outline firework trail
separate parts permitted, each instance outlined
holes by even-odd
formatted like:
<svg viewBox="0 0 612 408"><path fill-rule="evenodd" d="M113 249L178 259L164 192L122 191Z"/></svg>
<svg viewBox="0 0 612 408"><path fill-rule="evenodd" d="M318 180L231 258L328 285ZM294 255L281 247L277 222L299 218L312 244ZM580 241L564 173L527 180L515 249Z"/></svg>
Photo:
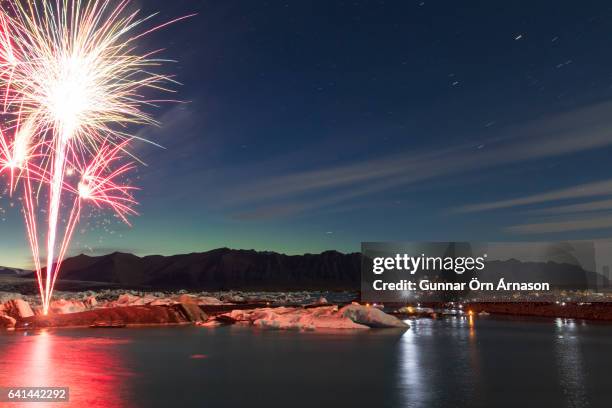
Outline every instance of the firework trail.
<svg viewBox="0 0 612 408"><path fill-rule="evenodd" d="M0 102L4 116L8 118L7 127L0 132L0 174L7 176L10 192L21 194L26 228L35 266L44 314L48 313L53 288L72 235L81 215L81 208L86 203L113 210L118 217L127 223L127 216L136 214L134 208L133 188L119 181L135 166L128 148L135 137L125 130L134 125L156 124L142 108L160 101L145 99L142 95L148 89L167 91L166 85L174 81L171 77L150 72L165 61L154 57L158 51L140 54L135 44L135 40L159 28L190 16L186 16L142 32L135 33L151 16L139 19L138 12L128 10L129 1L91 0L54 0L28 1L12 0L0 7ZM44 271L40 259L39 226L44 225L46 266ZM59 212L68 207L68 217L63 223ZM44 214L42 223L37 217Z"/></svg>

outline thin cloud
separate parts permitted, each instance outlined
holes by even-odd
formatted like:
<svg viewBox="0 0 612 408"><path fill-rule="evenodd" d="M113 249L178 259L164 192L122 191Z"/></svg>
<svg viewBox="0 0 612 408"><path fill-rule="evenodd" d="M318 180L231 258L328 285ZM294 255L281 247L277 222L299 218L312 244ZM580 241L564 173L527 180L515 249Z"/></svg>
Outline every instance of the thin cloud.
<svg viewBox="0 0 612 408"><path fill-rule="evenodd" d="M296 172L279 176L262 177L250 176L247 183L242 182L220 194L224 203L235 207L250 206L249 212L257 212L257 206L272 208L283 202L283 209L293 207L292 213L332 204L400 186L417 183L440 177L448 177L472 171L531 160L545 159L612 145L612 118L608 115L612 108L612 103L605 103L537 121L510 131L494 140L487 141L484 148L478 148L482 143L470 143L447 148L416 152L412 151L373 159L358 161L342 165ZM539 202L554 200L554 196L537 196L499 202L480 204L465 207L459 210L466 212L528 204L532 200ZM612 180L600 185L595 184L589 187L605 190L605 194L612 194ZM564 194L581 196L579 192L569 191ZM275 169L274 174L282 173L282 169ZM325 200L320 199L322 193L326 196Z"/></svg>
<svg viewBox="0 0 612 408"><path fill-rule="evenodd" d="M562 200L599 196L612 195L612 179L588 183L563 189L512 199L470 205L458 208L456 212L468 213L522 206Z"/></svg>
<svg viewBox="0 0 612 408"><path fill-rule="evenodd" d="M554 221L552 222L536 223L517 225L505 228L509 232L523 234L533 234L560 233L606 229L612 227L612 216L602 216L604 217L599 217L577 220Z"/></svg>
<svg viewBox="0 0 612 408"><path fill-rule="evenodd" d="M545 208L541 209L531 210L527 213L532 214L540 214L544 215L563 214L578 213L602 211L612 210L612 199L607 199L605 200L600 200L577 204Z"/></svg>

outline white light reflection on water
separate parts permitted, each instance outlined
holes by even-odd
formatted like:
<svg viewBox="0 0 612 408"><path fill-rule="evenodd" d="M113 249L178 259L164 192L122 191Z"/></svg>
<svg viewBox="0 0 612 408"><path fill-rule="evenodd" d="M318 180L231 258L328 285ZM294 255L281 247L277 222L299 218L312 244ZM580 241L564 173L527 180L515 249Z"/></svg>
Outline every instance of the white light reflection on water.
<svg viewBox="0 0 612 408"><path fill-rule="evenodd" d="M555 351L560 379L560 383L567 401L568 406L579 408L589 406L588 399L585 389L585 384L584 371L580 341L580 337L577 331L577 323L572 319L564 319L558 318L555 322L556 328Z"/></svg>
<svg viewBox="0 0 612 408"><path fill-rule="evenodd" d="M408 323L412 326L402 336L400 342L400 351L398 359L400 370L400 389L404 397L405 407L418 407L427 405L429 396L427 380L422 369L422 352L417 344L417 336L431 336L431 328L426 325L421 325L419 320L415 320Z"/></svg>
<svg viewBox="0 0 612 408"><path fill-rule="evenodd" d="M412 327L404 333L400 341L398 359L399 371L398 386L402 399L401 407L412 408L453 405L464 406L475 406L481 404L483 388L479 352L477 341L476 318L460 317L440 320L421 319L408 322Z"/></svg>

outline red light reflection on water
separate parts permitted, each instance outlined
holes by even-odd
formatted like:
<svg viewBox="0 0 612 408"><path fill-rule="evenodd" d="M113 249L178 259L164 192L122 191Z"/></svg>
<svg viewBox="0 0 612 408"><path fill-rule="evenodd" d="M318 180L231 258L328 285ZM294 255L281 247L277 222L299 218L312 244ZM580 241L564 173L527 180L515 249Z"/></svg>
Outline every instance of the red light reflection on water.
<svg viewBox="0 0 612 408"><path fill-rule="evenodd" d="M134 375L124 367L115 346L128 341L107 338L87 337L69 337L43 331L27 335L16 332L6 346L0 349L0 386L7 387L69 387L70 403L4 403L8 407L77 407L81 408L134 407L129 401L128 391L125 386L127 377Z"/></svg>

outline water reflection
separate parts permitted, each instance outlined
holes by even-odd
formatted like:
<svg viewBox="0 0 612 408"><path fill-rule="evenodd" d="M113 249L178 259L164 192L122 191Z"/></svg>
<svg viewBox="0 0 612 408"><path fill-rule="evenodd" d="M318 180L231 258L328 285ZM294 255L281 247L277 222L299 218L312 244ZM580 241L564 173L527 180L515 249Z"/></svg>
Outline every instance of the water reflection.
<svg viewBox="0 0 612 408"><path fill-rule="evenodd" d="M474 391L475 395L480 396L480 388L482 384L481 379L482 379L480 363L479 351L476 334L476 320L473 312L470 311L467 318L467 322L469 329L469 340L468 344L469 358L469 363L470 369L473 374L473 381Z"/></svg>
<svg viewBox="0 0 612 408"><path fill-rule="evenodd" d="M51 385L71 387L72 407L209 407L232 406L264 407L279 406L330 406L415 408L424 407L508 407L537 406L572 407L609 405L609 379L607 370L612 364L612 325L595 326L560 320L554 326L549 320L535 321L519 318L486 318L469 316L410 321L411 327L405 331L376 330L353 332L306 332L264 331L235 325L211 330L196 328L171 328L139 330L69 330L24 336L18 333L0 335L0 385ZM34 408L46 406L41 404L25 404Z"/></svg>
<svg viewBox="0 0 612 408"><path fill-rule="evenodd" d="M576 322L572 319L562 319L560 318L555 320L557 337L555 343L555 353L557 357L558 367L560 378L560 383L566 398L566 402L567 406L577 408L585 407L589 405L585 389L584 369L582 359L582 352L580 346L580 338L578 335Z"/></svg>
<svg viewBox="0 0 612 408"><path fill-rule="evenodd" d="M427 381L424 373L422 369L422 354L417 343L417 335L427 336L427 329L421 330L419 326L418 321L410 322L411 328L405 332L400 341L399 365L400 369L400 388L403 392L403 407L414 407L427 406L428 402Z"/></svg>
<svg viewBox="0 0 612 408"><path fill-rule="evenodd" d="M472 343L475 338L475 324L474 313L470 311L467 316L469 329L469 336Z"/></svg>
<svg viewBox="0 0 612 408"><path fill-rule="evenodd" d="M1 386L20 387L49 386L70 388L70 404L34 403L37 408L49 406L76 407L134 407L129 402L129 391L125 388L126 378L133 375L123 365L117 353L117 345L128 341L99 337L70 337L44 331L33 333L16 333L12 336L4 338L0 350L0 382ZM11 404L12 407L31 407L32 403Z"/></svg>
<svg viewBox="0 0 612 408"><path fill-rule="evenodd" d="M423 319L410 322L411 328L405 332L400 341L398 357L399 375L399 386L402 397L402 407L415 408L447 405L451 402L459 406L476 406L482 403L483 388L480 361L480 353L476 338L476 320L474 316L468 316L464 318L453 318L442 321Z"/></svg>

